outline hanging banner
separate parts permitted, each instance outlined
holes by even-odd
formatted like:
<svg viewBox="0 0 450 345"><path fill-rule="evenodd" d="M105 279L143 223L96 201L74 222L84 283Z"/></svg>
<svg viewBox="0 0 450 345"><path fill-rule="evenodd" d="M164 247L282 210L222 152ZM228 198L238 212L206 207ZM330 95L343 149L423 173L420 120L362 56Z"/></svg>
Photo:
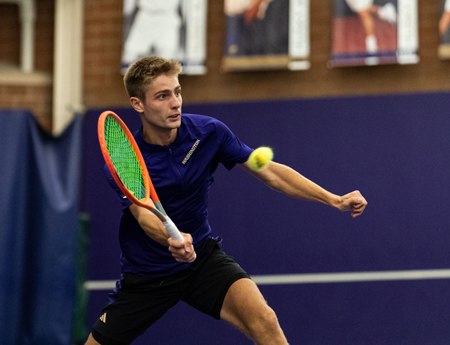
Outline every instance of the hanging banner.
<svg viewBox="0 0 450 345"><path fill-rule="evenodd" d="M330 67L364 65L393 64L397 63L404 64L418 63L418 19L417 0L334 0L333 37L332 58L327 65Z"/></svg>
<svg viewBox="0 0 450 345"><path fill-rule="evenodd" d="M309 0L225 0L224 5L226 20L226 37L225 52L222 62L222 72L245 70L283 69L301 70L310 68Z"/></svg>
<svg viewBox="0 0 450 345"><path fill-rule="evenodd" d="M122 58L122 75L129 65L139 59L146 56L160 56L165 58L178 60L183 66L183 74L205 74L206 42L207 0L124 0L124 26Z"/></svg>
<svg viewBox="0 0 450 345"><path fill-rule="evenodd" d="M438 49L438 55L440 59L450 59L450 32L449 28L450 24L450 0L440 0L440 16L439 25L440 43Z"/></svg>

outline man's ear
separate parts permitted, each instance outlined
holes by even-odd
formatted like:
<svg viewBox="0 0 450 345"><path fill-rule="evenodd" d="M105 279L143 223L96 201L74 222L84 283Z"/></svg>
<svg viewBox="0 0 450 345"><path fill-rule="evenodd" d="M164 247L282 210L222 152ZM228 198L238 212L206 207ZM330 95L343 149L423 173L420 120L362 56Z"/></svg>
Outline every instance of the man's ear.
<svg viewBox="0 0 450 345"><path fill-rule="evenodd" d="M130 100L129 99L131 105L137 112L142 113L144 112L144 107L143 103L139 98L135 97L131 97Z"/></svg>

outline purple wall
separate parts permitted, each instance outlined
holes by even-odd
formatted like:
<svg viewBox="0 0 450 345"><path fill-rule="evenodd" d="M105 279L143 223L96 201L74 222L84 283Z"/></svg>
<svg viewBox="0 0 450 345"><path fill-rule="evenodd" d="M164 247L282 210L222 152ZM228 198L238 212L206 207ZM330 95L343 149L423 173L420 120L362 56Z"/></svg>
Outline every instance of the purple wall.
<svg viewBox="0 0 450 345"><path fill-rule="evenodd" d="M359 188L369 203L366 213L356 219L320 204L294 200L271 190L239 169L229 172L219 166L211 191L210 216L214 234L224 237L224 250L234 256L249 273L255 275L271 274L432 269L447 268L450 261L450 218L446 209L450 202L449 186L450 166L449 160L450 134L450 93L402 95L195 105L185 105L183 111L213 116L225 122L244 142L253 147L268 145L274 148L275 161L289 165L331 192L341 195ZM450 342L450 330L445 325L450 316L450 307L445 303L450 281L446 280L412 281L260 286L261 290L278 315L291 344L441 344ZM105 180L102 171L103 163L96 134L96 123L102 109L87 112L84 123L84 147L82 209L91 214L89 266L89 280L117 279L119 275L117 228L120 206ZM150 338L156 344L252 344L224 322L218 322L180 304L136 343L143 344ZM97 318L108 292L91 292L89 319L90 324ZM138 128L139 116L130 109L109 109L117 112L131 128Z"/></svg>

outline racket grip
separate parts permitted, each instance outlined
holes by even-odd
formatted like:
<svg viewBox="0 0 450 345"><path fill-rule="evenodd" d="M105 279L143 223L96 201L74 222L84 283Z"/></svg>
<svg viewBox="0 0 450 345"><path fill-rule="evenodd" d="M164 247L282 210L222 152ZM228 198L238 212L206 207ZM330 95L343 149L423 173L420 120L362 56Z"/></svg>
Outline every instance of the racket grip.
<svg viewBox="0 0 450 345"><path fill-rule="evenodd" d="M180 232L172 220L171 220L167 215L165 223L164 221L163 224L165 228L172 239L182 242L184 242L184 239Z"/></svg>

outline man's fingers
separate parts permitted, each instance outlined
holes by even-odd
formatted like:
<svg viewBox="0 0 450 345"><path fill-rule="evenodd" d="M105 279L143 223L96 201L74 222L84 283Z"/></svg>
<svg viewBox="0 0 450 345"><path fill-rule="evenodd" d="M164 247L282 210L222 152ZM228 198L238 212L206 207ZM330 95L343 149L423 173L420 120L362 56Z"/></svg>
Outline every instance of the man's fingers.
<svg viewBox="0 0 450 345"><path fill-rule="evenodd" d="M195 260L196 256L195 250L189 237L185 237L186 242L181 242L170 238L168 239L169 245L169 250L174 258L179 262L191 262Z"/></svg>
<svg viewBox="0 0 450 345"><path fill-rule="evenodd" d="M351 200L350 206L353 212L352 213L352 217L354 218L362 214L365 209L365 208L367 205L367 201L362 197L357 197L355 198L351 198L354 200Z"/></svg>
<svg viewBox="0 0 450 345"><path fill-rule="evenodd" d="M363 199L359 198L357 198L353 204L354 208L360 208L365 206L366 204Z"/></svg>
<svg viewBox="0 0 450 345"><path fill-rule="evenodd" d="M195 251L191 252L187 252L185 251L184 253L180 253L172 252L172 256L179 262L192 262L196 259L196 255Z"/></svg>

